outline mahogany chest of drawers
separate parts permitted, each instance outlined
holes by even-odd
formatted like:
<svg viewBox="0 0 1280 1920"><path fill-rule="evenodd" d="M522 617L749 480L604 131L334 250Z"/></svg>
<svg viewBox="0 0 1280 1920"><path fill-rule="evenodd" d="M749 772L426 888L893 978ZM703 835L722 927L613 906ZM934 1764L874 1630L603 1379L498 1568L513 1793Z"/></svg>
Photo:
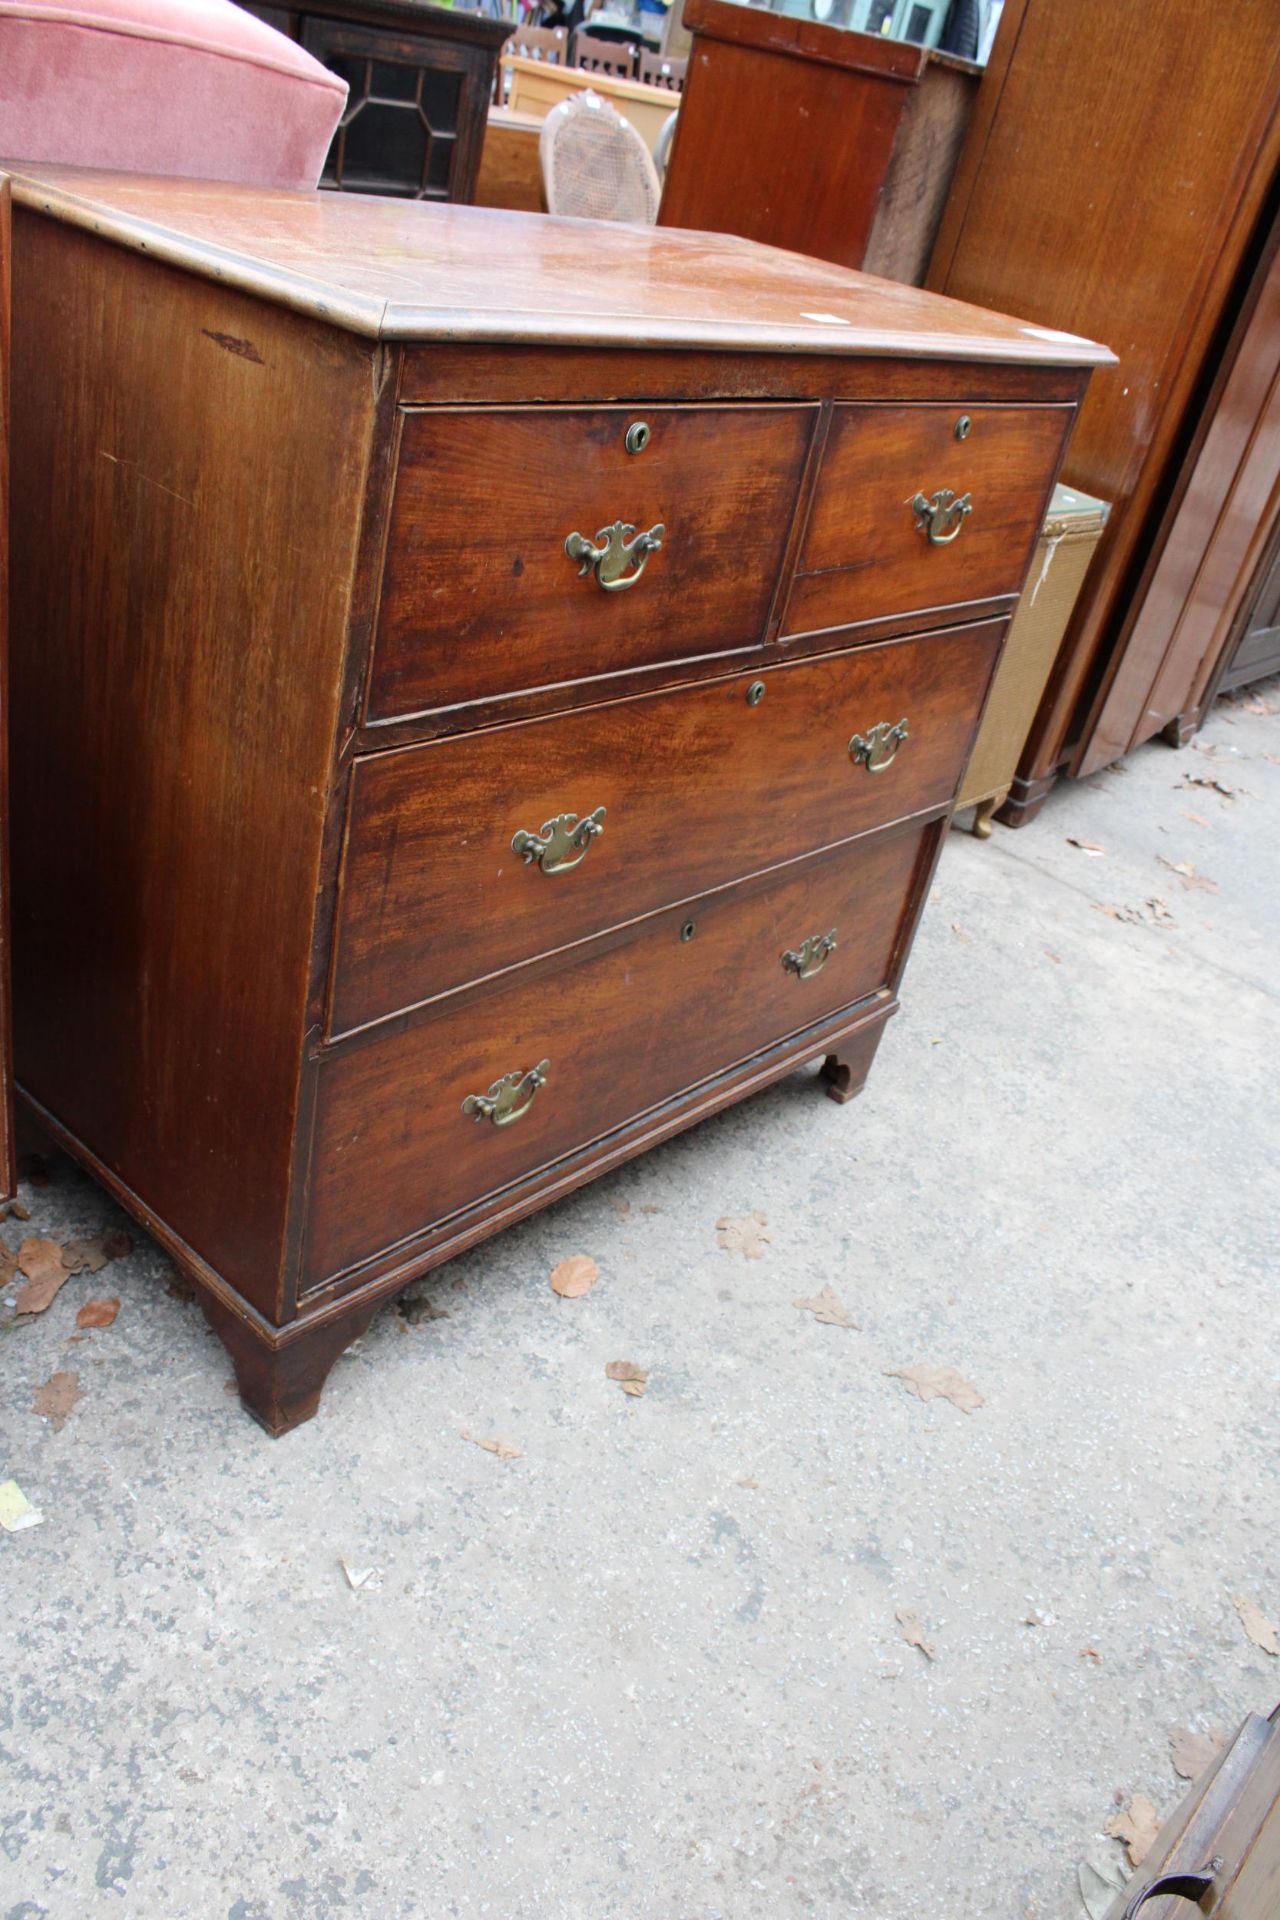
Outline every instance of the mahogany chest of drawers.
<svg viewBox="0 0 1280 1920"><path fill-rule="evenodd" d="M432 1264L814 1056L838 1100L861 1086L897 987L987 691L1089 369L1109 356L1086 343L734 239L448 208L43 171L15 178L13 340L13 866L16 1077L23 1099L174 1255L231 1352L245 1405L274 1432L314 1413L327 1368L389 1296Z"/></svg>

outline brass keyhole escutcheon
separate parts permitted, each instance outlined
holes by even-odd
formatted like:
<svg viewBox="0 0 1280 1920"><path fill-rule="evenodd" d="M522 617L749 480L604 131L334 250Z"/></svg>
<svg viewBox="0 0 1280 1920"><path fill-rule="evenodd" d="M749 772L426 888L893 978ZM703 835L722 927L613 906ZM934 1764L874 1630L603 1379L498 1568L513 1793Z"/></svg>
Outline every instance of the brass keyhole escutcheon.
<svg viewBox="0 0 1280 1920"><path fill-rule="evenodd" d="M757 680L748 687L746 694L746 701L749 707L753 708L759 705L764 697L766 690L765 683Z"/></svg>
<svg viewBox="0 0 1280 1920"><path fill-rule="evenodd" d="M958 417L955 423L954 432L955 438L959 441L963 441L968 438L972 428L972 421L970 416L965 414Z"/></svg>
<svg viewBox="0 0 1280 1920"><path fill-rule="evenodd" d="M651 430L647 422L637 421L628 426L624 438L625 449L630 454L639 454L647 448L651 437Z"/></svg>
<svg viewBox="0 0 1280 1920"><path fill-rule="evenodd" d="M687 943L693 939L696 931L696 923L693 919L689 919L680 926L679 936L681 943Z"/></svg>

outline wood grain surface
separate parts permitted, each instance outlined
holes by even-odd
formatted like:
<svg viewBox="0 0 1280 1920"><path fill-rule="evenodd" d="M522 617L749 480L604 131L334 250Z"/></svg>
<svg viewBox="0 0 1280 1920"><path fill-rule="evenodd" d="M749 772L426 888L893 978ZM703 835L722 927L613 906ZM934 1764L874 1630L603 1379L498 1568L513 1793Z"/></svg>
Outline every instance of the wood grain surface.
<svg viewBox="0 0 1280 1920"><path fill-rule="evenodd" d="M904 816L947 806L996 661L1004 623L987 624L789 665L365 759L354 770L337 926L331 1022L335 1032L356 1027L631 918ZM513 853L512 839L568 811L585 816L605 806L603 830L573 870L548 875ZM911 733L889 768L873 775L849 757L850 736L907 717ZM747 704L751 687L765 689L757 705Z"/></svg>
<svg viewBox="0 0 1280 1920"><path fill-rule="evenodd" d="M1177 0L1150 11L1119 0L1064 7L1058 0L1008 0L956 174L927 281L939 291L999 307L1049 328L1086 324L1118 357L1092 381L1063 471L1067 482L1111 503L1111 517L1018 771L1008 823L1031 817L1070 751L1089 730L1089 714L1119 664L1121 632L1195 426L1196 398L1210 383L1257 230L1280 170L1280 44L1274 0L1243 0L1228 11Z"/></svg>
<svg viewBox="0 0 1280 1920"><path fill-rule="evenodd" d="M766 883L718 894L648 920L634 933L566 955L555 967L520 972L482 994L447 1000L433 1019L352 1048L322 1062L305 1286L314 1284L568 1152L749 1054L879 989L889 977L914 869L928 830L917 828L819 857ZM525 1073L547 1057L548 1082L523 1118L502 1129L462 1113L462 1102L513 1070ZM782 969L782 953L835 927L840 944L821 972L805 981Z"/></svg>
<svg viewBox="0 0 1280 1920"><path fill-rule="evenodd" d="M11 921L9 867L9 745L10 723L9 672L9 455L11 320L12 198L9 178L0 173L0 1201L14 1197L17 1187L14 1124L11 1014Z"/></svg>
<svg viewBox="0 0 1280 1920"><path fill-rule="evenodd" d="M783 626L788 634L873 620L895 608L934 608L1018 592L1040 526L1047 495L1074 414L1068 408L1015 409L967 407L961 399L946 407L837 406L833 412L799 563ZM920 529L913 500L917 492L932 500L942 488L972 499L972 511L951 543L934 546ZM959 439L955 429L962 418L972 422L967 438Z"/></svg>
<svg viewBox="0 0 1280 1920"><path fill-rule="evenodd" d="M693 44L659 215L661 226L733 233L853 268L861 265L904 107L925 66L925 50L902 42L716 0L687 0L683 23L693 31Z"/></svg>
<svg viewBox="0 0 1280 1920"><path fill-rule="evenodd" d="M13 891L17 1080L268 1317L278 1312L315 900L373 398L368 343L139 258L94 237L19 208L15 218L13 376Z"/></svg>
<svg viewBox="0 0 1280 1920"><path fill-rule="evenodd" d="M813 407L731 408L658 406L635 411L542 409L413 412L405 416L369 702L370 718L379 719L747 644L763 638L817 410ZM635 586L607 592L565 550L566 537L577 531L591 541L619 519L640 530L664 526L663 542ZM644 452L628 453L624 435L638 422L652 435Z"/></svg>
<svg viewBox="0 0 1280 1920"><path fill-rule="evenodd" d="M546 218L485 208L418 204L363 195L287 193L209 183L40 167L14 170L14 198L227 286L239 287L359 333L391 339L533 341L543 344L665 345L1008 361L1060 367L1107 363L1105 348L971 308L729 236Z"/></svg>

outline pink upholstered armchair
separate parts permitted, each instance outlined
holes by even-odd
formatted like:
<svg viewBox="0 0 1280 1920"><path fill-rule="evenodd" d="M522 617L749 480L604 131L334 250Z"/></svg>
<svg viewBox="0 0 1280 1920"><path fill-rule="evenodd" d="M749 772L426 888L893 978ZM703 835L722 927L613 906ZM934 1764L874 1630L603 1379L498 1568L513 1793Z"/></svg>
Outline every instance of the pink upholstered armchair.
<svg viewBox="0 0 1280 1920"><path fill-rule="evenodd" d="M348 87L307 52L227 0L73 0L58 6L41 0L0 0L0 157L296 189L315 189Z"/></svg>

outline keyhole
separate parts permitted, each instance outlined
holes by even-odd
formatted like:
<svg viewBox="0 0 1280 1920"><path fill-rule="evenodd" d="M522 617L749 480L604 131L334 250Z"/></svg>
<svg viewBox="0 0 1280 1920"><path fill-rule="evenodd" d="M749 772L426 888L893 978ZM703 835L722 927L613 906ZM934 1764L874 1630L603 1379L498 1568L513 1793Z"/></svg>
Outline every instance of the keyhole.
<svg viewBox="0 0 1280 1920"><path fill-rule="evenodd" d="M696 929L695 920L691 919L683 923L680 929L679 936L682 943L688 943L694 937Z"/></svg>
<svg viewBox="0 0 1280 1920"><path fill-rule="evenodd" d="M651 433L649 425L643 421L636 421L627 428L624 439L625 448L628 453L635 454L643 452L649 444Z"/></svg>

